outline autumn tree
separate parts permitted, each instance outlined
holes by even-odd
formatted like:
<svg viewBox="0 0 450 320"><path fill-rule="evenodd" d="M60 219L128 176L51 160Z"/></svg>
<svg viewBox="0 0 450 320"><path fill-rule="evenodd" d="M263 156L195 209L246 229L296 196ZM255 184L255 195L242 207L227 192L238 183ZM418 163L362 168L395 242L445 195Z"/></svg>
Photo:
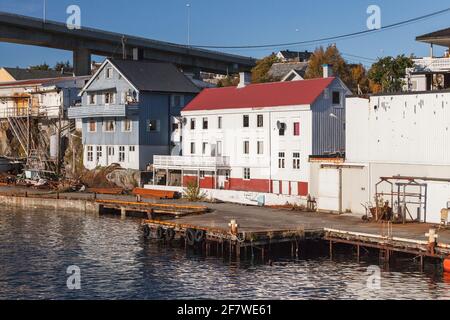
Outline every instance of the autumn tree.
<svg viewBox="0 0 450 320"><path fill-rule="evenodd" d="M275 80L271 78L269 74L269 71L274 63L276 63L280 62L276 54L272 53L272 54L264 58L257 61L256 65L252 70L252 82L255 83L260 83L271 82Z"/></svg>
<svg viewBox="0 0 450 320"><path fill-rule="evenodd" d="M366 70L362 64L348 64L346 60L342 56L336 45L330 45L325 49L322 47L317 48L313 54L309 62L307 71L305 75L305 79L319 78L323 76L323 65L327 64L331 66L334 75L338 76L354 94L363 93L368 93L369 89L369 83Z"/></svg>
<svg viewBox="0 0 450 320"><path fill-rule="evenodd" d="M414 64L413 60L411 58L404 55L400 55L395 58L391 56L381 58L375 63L374 63L369 71L368 76L370 80L370 85L372 93L389 93L401 91L405 83L406 71L407 68L412 68Z"/></svg>
<svg viewBox="0 0 450 320"><path fill-rule="evenodd" d="M217 84L217 87L222 87L237 86L239 83L239 77L229 75L224 78L219 80Z"/></svg>

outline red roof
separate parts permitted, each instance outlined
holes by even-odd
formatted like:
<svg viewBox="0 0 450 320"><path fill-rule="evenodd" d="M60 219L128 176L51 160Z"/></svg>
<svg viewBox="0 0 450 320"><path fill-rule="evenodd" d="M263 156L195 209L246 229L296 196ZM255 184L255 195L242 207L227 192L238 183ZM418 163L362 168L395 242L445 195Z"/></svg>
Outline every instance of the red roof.
<svg viewBox="0 0 450 320"><path fill-rule="evenodd" d="M333 82L335 78L322 78L307 80L294 81L257 84L251 84L242 88L232 87L205 89L191 102L183 109L183 112L189 111L212 110L247 108L256 108L282 106L309 105L313 104L323 91Z"/></svg>

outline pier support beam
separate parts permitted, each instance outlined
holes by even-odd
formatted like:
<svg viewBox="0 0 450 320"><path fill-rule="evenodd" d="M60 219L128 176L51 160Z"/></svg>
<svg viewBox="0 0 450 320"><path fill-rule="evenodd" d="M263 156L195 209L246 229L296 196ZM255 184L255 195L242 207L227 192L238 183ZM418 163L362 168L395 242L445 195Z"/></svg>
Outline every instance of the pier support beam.
<svg viewBox="0 0 450 320"><path fill-rule="evenodd" d="M121 219L125 219L126 217L126 209L125 208L121 208Z"/></svg>

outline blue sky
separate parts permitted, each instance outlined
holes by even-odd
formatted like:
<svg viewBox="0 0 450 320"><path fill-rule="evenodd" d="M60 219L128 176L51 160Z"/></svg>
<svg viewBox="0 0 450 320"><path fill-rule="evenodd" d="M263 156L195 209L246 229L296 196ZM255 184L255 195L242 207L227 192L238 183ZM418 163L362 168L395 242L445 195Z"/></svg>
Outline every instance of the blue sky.
<svg viewBox="0 0 450 320"><path fill-rule="evenodd" d="M324 0L320 1L298 0L229 0L225 1L211 0L47 0L47 19L64 22L67 18L66 9L71 4L80 5L82 12L82 25L123 33L183 44L187 43L187 3L191 3L191 45L244 45L291 42L307 40L359 31L366 29L367 7L372 4L380 5L382 12L382 24L385 25L412 18L450 7L449 1L397 0ZM370 58L387 55L407 54L426 55L430 52L426 44L417 43L414 37L429 32L450 27L450 13L411 25L366 36L337 42L339 49L345 53ZM71 53L64 51L0 43L0 66L26 66L46 62L52 65L57 61L71 59ZM15 13L37 17L43 17L43 0L0 0L0 11ZM233 53L257 57L262 57L280 48L260 50L223 50ZM315 50L316 44L305 47L291 47L290 50ZM352 62L369 62L356 58L346 57ZM437 52L442 53L445 48L439 48Z"/></svg>

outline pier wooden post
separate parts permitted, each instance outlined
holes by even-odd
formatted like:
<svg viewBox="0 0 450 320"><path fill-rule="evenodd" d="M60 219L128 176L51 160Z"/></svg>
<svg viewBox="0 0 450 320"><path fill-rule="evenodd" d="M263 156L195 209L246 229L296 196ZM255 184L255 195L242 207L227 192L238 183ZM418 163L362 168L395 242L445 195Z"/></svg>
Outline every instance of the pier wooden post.
<svg viewBox="0 0 450 320"><path fill-rule="evenodd" d="M330 258L332 261L333 257L333 241L330 240L329 245L329 252Z"/></svg>
<svg viewBox="0 0 450 320"><path fill-rule="evenodd" d="M359 264L360 260L360 247L361 246L357 245L357 261Z"/></svg>
<svg viewBox="0 0 450 320"><path fill-rule="evenodd" d="M125 219L126 217L126 208L121 208L121 219Z"/></svg>
<svg viewBox="0 0 450 320"><path fill-rule="evenodd" d="M241 252L239 251L241 251L241 247L239 243L237 243L236 246L236 257L238 261L240 260L240 256Z"/></svg>

